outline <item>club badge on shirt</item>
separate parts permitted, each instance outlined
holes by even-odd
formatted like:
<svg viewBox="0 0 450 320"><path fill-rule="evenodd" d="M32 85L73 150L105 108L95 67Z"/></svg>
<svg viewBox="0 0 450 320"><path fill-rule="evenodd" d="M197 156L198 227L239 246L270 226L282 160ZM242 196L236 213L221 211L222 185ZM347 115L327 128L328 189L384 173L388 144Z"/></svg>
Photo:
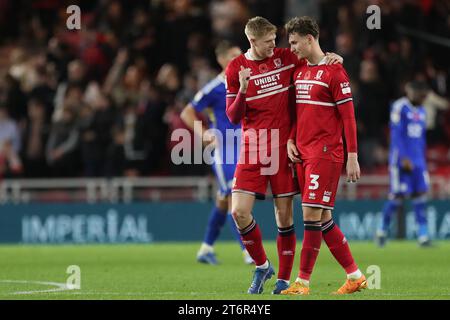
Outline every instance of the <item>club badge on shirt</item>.
<svg viewBox="0 0 450 320"><path fill-rule="evenodd" d="M275 60L274 58L274 63L276 68L278 68L282 66L282 62L280 58L276 58Z"/></svg>

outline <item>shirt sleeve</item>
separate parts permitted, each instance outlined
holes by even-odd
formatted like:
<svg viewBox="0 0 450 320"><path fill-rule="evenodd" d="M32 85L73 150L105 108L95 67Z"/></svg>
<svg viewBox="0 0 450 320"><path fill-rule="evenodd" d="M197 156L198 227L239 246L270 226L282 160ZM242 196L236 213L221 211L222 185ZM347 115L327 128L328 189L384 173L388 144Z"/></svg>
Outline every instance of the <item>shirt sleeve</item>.
<svg viewBox="0 0 450 320"><path fill-rule="evenodd" d="M225 72L226 86L226 97L229 98L236 98L240 85L238 72L231 62L227 67Z"/></svg>
<svg viewBox="0 0 450 320"><path fill-rule="evenodd" d="M398 152L398 159L400 160L406 157L407 155L405 146L404 139L406 135L406 127L404 114L402 105L396 105L394 104L391 110L390 117L391 139L391 144Z"/></svg>
<svg viewBox="0 0 450 320"><path fill-rule="evenodd" d="M197 112L201 112L202 111L206 108L210 107L212 103L212 95L210 91L206 90L207 88L205 87L198 91L194 97L191 102L191 104Z"/></svg>
<svg viewBox="0 0 450 320"><path fill-rule="evenodd" d="M349 77L341 65L334 67L336 71L332 73L330 81L330 90L338 111L343 121L344 127L344 135L347 147L347 152L351 152L353 153L357 152L357 134L356 121L354 112L353 99L350 86Z"/></svg>
<svg viewBox="0 0 450 320"><path fill-rule="evenodd" d="M226 69L226 112L227 116L231 123L237 124L241 121L245 114L246 106L246 95L240 92L239 89L240 86L239 81L238 71L234 68L231 62Z"/></svg>

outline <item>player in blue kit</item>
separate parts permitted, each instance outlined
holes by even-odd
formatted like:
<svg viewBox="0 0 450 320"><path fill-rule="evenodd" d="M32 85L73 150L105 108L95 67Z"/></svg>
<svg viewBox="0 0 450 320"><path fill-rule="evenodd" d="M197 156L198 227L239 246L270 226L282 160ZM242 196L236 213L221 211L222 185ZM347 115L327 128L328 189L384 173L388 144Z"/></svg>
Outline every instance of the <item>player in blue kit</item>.
<svg viewBox="0 0 450 320"><path fill-rule="evenodd" d="M426 158L426 111L422 104L427 94L427 84L420 81L412 81L405 85L406 96L395 101L391 108L390 118L391 140L389 156L390 188L389 198L384 206L382 223L376 234L376 242L381 247L385 245L392 214L397 211L405 197L411 197L418 229L417 234L419 245L428 247L431 243L428 232L426 213L427 192L429 188L429 176L427 171Z"/></svg>
<svg viewBox="0 0 450 320"><path fill-rule="evenodd" d="M182 111L181 118L185 123L189 127L197 134L202 137L204 145L214 144L214 159L213 168L218 184L218 192L215 205L211 212L208 223L203 242L197 254L197 260L203 263L214 264L218 263L214 250L214 244L218 237L223 226L228 219L234 235L239 242L242 250L245 263L250 264L254 262L243 245L236 227L234 220L229 212L231 209L231 190L234 173L239 156L240 134L240 125L232 125L225 114L226 104L226 93L224 71L229 62L241 54L240 48L226 41L223 41L217 45L215 52L217 60L223 70L219 75L208 83L196 94L194 98ZM195 113L207 110L210 122L210 127L220 132L220 137L209 132L204 124L201 126L195 125L195 121L201 121ZM236 139L227 139L227 131L233 130Z"/></svg>

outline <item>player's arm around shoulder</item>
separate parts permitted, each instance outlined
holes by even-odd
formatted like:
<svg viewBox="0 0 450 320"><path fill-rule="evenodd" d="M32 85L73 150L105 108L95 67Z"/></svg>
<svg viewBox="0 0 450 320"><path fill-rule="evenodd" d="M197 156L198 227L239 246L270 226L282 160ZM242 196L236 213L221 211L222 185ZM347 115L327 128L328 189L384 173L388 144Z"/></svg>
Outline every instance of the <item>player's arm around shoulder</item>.
<svg viewBox="0 0 450 320"><path fill-rule="evenodd" d="M342 81L346 79L348 80L348 76L344 66L343 64L338 62L339 63L327 64L326 68L330 71L333 76L334 76L336 80L338 80ZM330 83L333 79L330 78Z"/></svg>
<svg viewBox="0 0 450 320"><path fill-rule="evenodd" d="M343 57L333 52L329 53L330 52L326 52L325 55L325 61L327 65L340 65L342 68L343 64L343 60L344 61Z"/></svg>

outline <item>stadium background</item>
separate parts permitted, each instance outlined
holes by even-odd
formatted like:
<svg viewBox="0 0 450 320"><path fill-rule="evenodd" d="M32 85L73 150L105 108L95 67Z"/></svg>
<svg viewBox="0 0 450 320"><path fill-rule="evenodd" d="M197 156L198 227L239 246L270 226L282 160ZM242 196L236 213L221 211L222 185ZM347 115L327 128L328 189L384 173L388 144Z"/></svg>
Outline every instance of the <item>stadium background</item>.
<svg viewBox="0 0 450 320"><path fill-rule="evenodd" d="M443 0L354 1L184 0L110 1L0 0L0 173L2 177L1 190L0 241L15 243L47 243L136 242L200 240L215 193L214 180L208 165L174 165L170 159L170 152L175 143L169 138L176 128L185 128L179 116L181 110L200 88L219 72L213 53L215 44L222 39L232 40L246 50L248 46L242 27L251 16L262 15L281 28L276 45L287 46L286 37L281 31L285 20L296 15L310 15L318 18L321 29L320 42L324 50L341 54L351 80L358 126L359 155L363 178L357 185L348 185L341 181L335 215L349 239L372 239L388 189L387 163L389 104L403 94L403 84L410 79L425 79L432 89L425 103L428 114L428 142L427 155L432 182L431 200L428 212L432 237L443 239L450 237L450 212L447 205L450 192L450 124L449 91L450 3ZM257 205L256 213L267 239L274 239L276 234L270 199ZM414 218L407 205L393 229L399 237L414 238ZM376 4L381 7L381 30L370 30L366 27L367 5ZM68 30L66 8L73 3L81 7L81 30ZM221 239L232 239L227 229ZM297 201L296 220L300 219ZM297 222L300 235L302 224Z"/></svg>

